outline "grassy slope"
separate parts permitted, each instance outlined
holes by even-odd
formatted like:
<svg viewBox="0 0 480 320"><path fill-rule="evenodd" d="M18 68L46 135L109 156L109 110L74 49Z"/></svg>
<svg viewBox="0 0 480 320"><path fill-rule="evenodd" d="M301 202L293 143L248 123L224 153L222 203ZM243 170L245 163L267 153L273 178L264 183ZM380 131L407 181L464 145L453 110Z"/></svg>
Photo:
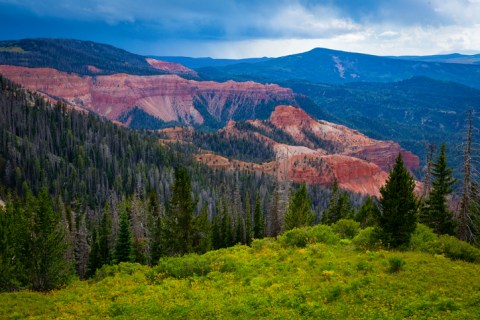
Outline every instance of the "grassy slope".
<svg viewBox="0 0 480 320"><path fill-rule="evenodd" d="M309 244L304 248L288 246L280 242L269 240L256 240L252 247L241 246L210 252L203 256L192 255L182 258L168 258L162 267L151 268L134 264L125 264L104 269L104 277L89 281L76 281L66 289L46 294L25 292L0 294L0 319L47 318L100 318L117 317L121 319L183 318L190 319L203 319L208 318L227 319L231 318L254 319L262 318L275 319L313 318L330 319L399 319L410 318L459 319L480 319L480 265L461 261L452 261L442 256L416 252L356 251L349 241L343 240L335 245L320 243ZM389 260L393 257L401 257L407 263L398 273L389 272ZM194 265L199 275L189 276Z"/></svg>

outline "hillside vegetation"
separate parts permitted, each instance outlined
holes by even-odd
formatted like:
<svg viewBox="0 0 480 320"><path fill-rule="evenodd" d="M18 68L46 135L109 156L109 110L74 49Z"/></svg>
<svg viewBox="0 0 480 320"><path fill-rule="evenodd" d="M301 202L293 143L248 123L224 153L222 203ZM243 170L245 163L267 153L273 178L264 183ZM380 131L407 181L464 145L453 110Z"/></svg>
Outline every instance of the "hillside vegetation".
<svg viewBox="0 0 480 320"><path fill-rule="evenodd" d="M45 294L27 292L0 294L0 319L82 318L157 319L204 319L208 318L227 319L237 318L246 319L290 319L301 318L324 319L394 319L417 318L454 319L479 319L480 297L480 251L449 236L437 236L420 224L412 238L410 251L402 252L386 251L368 241L371 228L364 229L351 240L346 237L358 232L357 228L350 229L353 233L345 232L348 221L344 220L330 227L321 225L305 229L294 229L275 239L254 240L251 247L240 245L199 255L192 254L178 258L162 258L157 266L150 267L127 263L103 267L91 281L75 281L65 289ZM453 261L446 257L461 258L477 262Z"/></svg>

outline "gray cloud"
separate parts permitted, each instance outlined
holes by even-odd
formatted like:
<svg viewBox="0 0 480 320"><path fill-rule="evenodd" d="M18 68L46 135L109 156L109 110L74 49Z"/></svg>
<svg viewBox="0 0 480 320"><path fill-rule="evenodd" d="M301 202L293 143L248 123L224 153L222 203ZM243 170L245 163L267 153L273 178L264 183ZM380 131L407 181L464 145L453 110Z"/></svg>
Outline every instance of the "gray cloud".
<svg viewBox="0 0 480 320"><path fill-rule="evenodd" d="M411 43L416 43L420 50L425 39L432 38L437 39L439 51L458 44L462 46L477 45L477 41L471 37L480 26L480 0L330 0L213 0L209 1L187 0L79 0L0 0L0 28L3 12L12 12L1 7L16 8L34 16L38 19L74 22L88 31L94 25L105 24L105 32L116 30L115 35L125 33L124 43L144 41L145 48L149 43L189 43L203 47L207 47L206 43L227 43L253 41L304 40L309 43L316 39L318 43L376 42L386 48L396 41L410 47ZM439 37L439 33L443 33L443 37ZM48 36L55 33L55 29Z"/></svg>

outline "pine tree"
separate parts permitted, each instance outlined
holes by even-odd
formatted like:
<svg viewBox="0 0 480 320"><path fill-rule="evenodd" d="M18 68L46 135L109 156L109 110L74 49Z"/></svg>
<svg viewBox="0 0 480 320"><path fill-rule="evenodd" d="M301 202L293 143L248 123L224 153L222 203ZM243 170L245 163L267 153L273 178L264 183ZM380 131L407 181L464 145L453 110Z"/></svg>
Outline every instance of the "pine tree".
<svg viewBox="0 0 480 320"><path fill-rule="evenodd" d="M103 265L102 261L100 245L99 240L98 231L94 228L92 239L91 249L87 265L87 270L86 275L87 277L91 277L95 275L96 270L100 268Z"/></svg>
<svg viewBox="0 0 480 320"><path fill-rule="evenodd" d="M414 179L408 171L404 164L401 154L399 154L387 180L386 184L380 188L381 198L379 202L380 206L380 213L377 217L378 227L377 231L379 236L383 243L395 248L408 244L410 238L416 227L417 217L417 200L414 193L415 185Z"/></svg>
<svg viewBox="0 0 480 320"><path fill-rule="evenodd" d="M280 207L280 185L277 183L275 186L273 193L273 196L271 200L269 213L270 215L269 224L269 228L268 236L275 237L281 233L283 229L283 217L282 210Z"/></svg>
<svg viewBox="0 0 480 320"><path fill-rule="evenodd" d="M211 249L211 238L212 240L211 231L211 224L208 218L208 211L206 205L204 205L199 215L195 218L193 223L194 225L193 248L194 252L201 254L206 252Z"/></svg>
<svg viewBox="0 0 480 320"><path fill-rule="evenodd" d="M107 202L103 211L103 215L102 220L100 225L100 229L98 237L101 265L109 264L111 260L111 239L112 229L111 212L109 203Z"/></svg>
<svg viewBox="0 0 480 320"><path fill-rule="evenodd" d="M420 216L420 221L433 229L436 233L453 235L455 231L455 224L453 218L453 213L448 209L447 196L453 192L451 186L455 183L455 179L452 176L452 169L447 167L446 150L445 144L442 144L439 155L436 162L432 163L432 170L431 174L433 178L432 187L426 200L424 205L421 209Z"/></svg>
<svg viewBox="0 0 480 320"><path fill-rule="evenodd" d="M167 234L165 235L167 243L165 249L169 255L183 255L192 251L193 223L193 216L195 204L192 199L190 180L188 174L184 168L182 167L176 169L174 175L174 183L172 191L172 195L169 208L165 217L165 224L164 229Z"/></svg>
<svg viewBox="0 0 480 320"><path fill-rule="evenodd" d="M65 238L64 229L61 224L61 217L59 213L54 210L52 200L46 189L43 187L37 198L27 194L26 213L28 238L23 243L23 253L22 255L23 263L30 278L33 289L39 291L46 291L51 290L66 283L70 275L70 267L65 259L65 255L67 250L67 243Z"/></svg>
<svg viewBox="0 0 480 320"><path fill-rule="evenodd" d="M246 220L245 227L245 241L246 245L250 245L251 244L252 236L252 218L250 197L250 193L247 191L246 195L245 204L245 222Z"/></svg>
<svg viewBox="0 0 480 320"><path fill-rule="evenodd" d="M256 239L260 239L264 238L265 234L265 224L263 214L261 210L260 197L259 193L257 191L256 196L254 212L254 218L253 237Z"/></svg>
<svg viewBox="0 0 480 320"><path fill-rule="evenodd" d="M290 198L289 204L287 212L285 216L285 230L290 230L294 228L305 227L310 225L314 222L315 218L315 214L311 211L312 201L308 195L305 183L302 183L301 187L294 192L294 194Z"/></svg>
<svg viewBox="0 0 480 320"><path fill-rule="evenodd" d="M12 200L8 198L5 208L0 205L0 292L5 291L11 291L16 289L20 286L19 279L20 274L22 271L16 260L16 254L18 251L17 243L21 237L25 236L19 227L22 225L21 218L18 211L18 206L14 205Z"/></svg>
<svg viewBox="0 0 480 320"><path fill-rule="evenodd" d="M374 226L376 217L379 215L378 208L375 204L372 198L373 197L367 196L362 204L359 208L357 213L355 216L355 220L359 222L362 229L370 226Z"/></svg>
<svg viewBox="0 0 480 320"><path fill-rule="evenodd" d="M133 261L133 243L131 231L130 223L127 211L124 209L120 216L120 220L119 227L118 236L115 248L115 263L125 262L129 262Z"/></svg>
<svg viewBox="0 0 480 320"><path fill-rule="evenodd" d="M354 210L353 205L348 196L346 192L340 190L337 180L335 179L333 184L331 197L329 203L327 210L323 218L324 222L328 224L332 224L341 219L348 218L353 218L354 214Z"/></svg>
<svg viewBox="0 0 480 320"><path fill-rule="evenodd" d="M162 217L160 205L158 201L157 195L153 189L149 194L148 199L147 207L148 217L148 224L150 247L150 264L156 264L162 255Z"/></svg>

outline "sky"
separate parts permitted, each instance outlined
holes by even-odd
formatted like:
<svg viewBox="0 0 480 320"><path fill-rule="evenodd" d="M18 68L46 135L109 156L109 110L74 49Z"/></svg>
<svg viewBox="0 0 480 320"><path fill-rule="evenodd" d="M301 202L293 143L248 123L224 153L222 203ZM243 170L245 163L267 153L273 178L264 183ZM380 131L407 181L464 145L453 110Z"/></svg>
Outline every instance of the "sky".
<svg viewBox="0 0 480 320"><path fill-rule="evenodd" d="M107 43L142 55L172 55L222 58L275 57L307 51L317 47L381 55L425 55L456 52L470 54L480 52L480 0L290 0L210 0L12 0L0 0L0 40L46 37L51 38L72 38Z"/></svg>

